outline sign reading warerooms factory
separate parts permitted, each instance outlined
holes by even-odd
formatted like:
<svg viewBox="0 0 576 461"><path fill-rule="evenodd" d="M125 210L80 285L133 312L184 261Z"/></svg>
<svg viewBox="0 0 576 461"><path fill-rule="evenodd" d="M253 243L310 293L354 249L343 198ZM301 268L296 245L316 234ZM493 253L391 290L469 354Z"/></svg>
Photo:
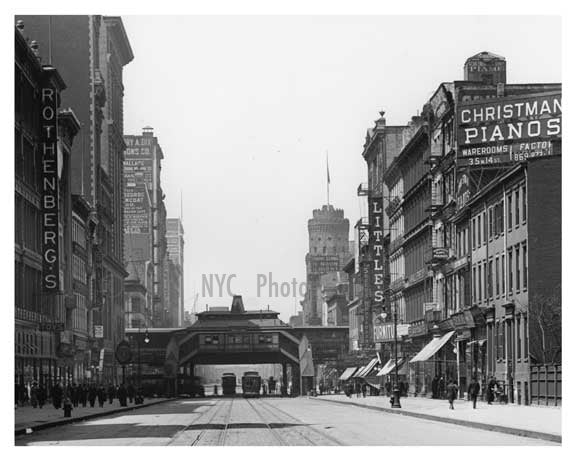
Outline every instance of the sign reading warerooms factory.
<svg viewBox="0 0 576 461"><path fill-rule="evenodd" d="M561 138L562 113L560 93L543 93L538 95L486 99L462 103L457 111L458 135L458 163L462 166L477 166L519 162L535 157L554 155L553 141Z"/></svg>

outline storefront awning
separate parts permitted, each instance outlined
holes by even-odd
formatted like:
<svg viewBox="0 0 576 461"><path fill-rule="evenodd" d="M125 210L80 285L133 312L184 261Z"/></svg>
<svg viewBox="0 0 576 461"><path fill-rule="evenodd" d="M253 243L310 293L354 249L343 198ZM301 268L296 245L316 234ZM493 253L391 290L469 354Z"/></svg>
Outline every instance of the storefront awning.
<svg viewBox="0 0 576 461"><path fill-rule="evenodd" d="M358 368L356 367L350 367L346 369L338 379L344 381L348 379L355 373Z"/></svg>
<svg viewBox="0 0 576 461"><path fill-rule="evenodd" d="M442 336L432 339L415 357L410 360L410 363L424 361L428 360L442 348L454 334L454 331L450 331Z"/></svg>
<svg viewBox="0 0 576 461"><path fill-rule="evenodd" d="M395 361L394 359L390 359L380 371L377 375L378 376L385 376L394 371L395 367ZM398 361L398 367L401 367L405 360L404 358L399 358Z"/></svg>
<svg viewBox="0 0 576 461"><path fill-rule="evenodd" d="M379 359L375 358L370 361L368 365L367 365L362 369L360 373L357 373L355 377L362 378L367 376L374 368L378 363L378 360Z"/></svg>
<svg viewBox="0 0 576 461"><path fill-rule="evenodd" d="M357 368L356 372L351 376L351 378L355 378L359 377L359 376L362 372L364 370L365 366L363 366L358 368Z"/></svg>

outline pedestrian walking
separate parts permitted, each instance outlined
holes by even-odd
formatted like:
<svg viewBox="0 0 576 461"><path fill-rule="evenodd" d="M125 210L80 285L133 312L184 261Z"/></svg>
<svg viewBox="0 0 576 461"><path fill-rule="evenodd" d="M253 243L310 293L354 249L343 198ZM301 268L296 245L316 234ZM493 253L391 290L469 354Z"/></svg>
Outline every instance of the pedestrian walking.
<svg viewBox="0 0 576 461"><path fill-rule="evenodd" d="M117 393L120 405L120 406L125 407L127 406L127 391L124 385L125 384L121 384L119 388Z"/></svg>
<svg viewBox="0 0 576 461"><path fill-rule="evenodd" d="M74 408L78 407L79 402L80 398L79 391L79 386L75 383L73 383L70 390L70 395L72 404Z"/></svg>
<svg viewBox="0 0 576 461"><path fill-rule="evenodd" d="M454 410L454 406L453 404L457 397L458 393L458 387L456 384L454 380L452 380L447 387L447 391L449 403L450 404L449 408Z"/></svg>
<svg viewBox="0 0 576 461"><path fill-rule="evenodd" d="M34 382L31 387L30 394L30 398L31 404L33 408L37 408L38 404L38 386L36 382Z"/></svg>
<svg viewBox="0 0 576 461"><path fill-rule="evenodd" d="M130 404L131 403L132 403L135 396L135 389L132 383L130 383L127 387L127 396Z"/></svg>
<svg viewBox="0 0 576 461"><path fill-rule="evenodd" d="M438 398L438 388L439 378L436 374L431 383L432 395L433 400Z"/></svg>
<svg viewBox="0 0 576 461"><path fill-rule="evenodd" d="M80 387L79 392L79 400L82 407L86 407L88 396L88 390L87 386L84 382Z"/></svg>
<svg viewBox="0 0 576 461"><path fill-rule="evenodd" d="M37 395L39 408L42 409L46 401L46 390L42 384L41 383L38 387Z"/></svg>
<svg viewBox="0 0 576 461"><path fill-rule="evenodd" d="M112 404L115 396L115 389L112 383L110 383L107 390L108 400L109 398L109 404Z"/></svg>
<svg viewBox="0 0 576 461"><path fill-rule="evenodd" d="M494 391L497 387L497 383L493 376L491 376L489 380L486 392L487 394L487 401L488 405L492 405L492 403L494 400Z"/></svg>
<svg viewBox="0 0 576 461"><path fill-rule="evenodd" d="M62 405L63 391L62 387L60 383L61 382L56 382L53 387L51 392L52 396L52 402L55 409L60 409L61 405Z"/></svg>
<svg viewBox="0 0 576 461"><path fill-rule="evenodd" d="M361 387L361 390L363 398L367 397L366 396L367 391L367 387L366 383L363 383Z"/></svg>
<svg viewBox="0 0 576 461"><path fill-rule="evenodd" d="M92 408L96 405L95 404L97 398L98 392L96 386L93 384L91 384L88 390L88 398L91 409Z"/></svg>
<svg viewBox="0 0 576 461"><path fill-rule="evenodd" d="M97 392L97 397L100 408L102 408L104 405L105 400L106 402L106 391L103 385L100 385Z"/></svg>
<svg viewBox="0 0 576 461"><path fill-rule="evenodd" d="M473 408L476 409L478 395L480 391L480 384L477 382L476 377L474 377L468 388L468 393L469 397L472 401L473 405Z"/></svg>

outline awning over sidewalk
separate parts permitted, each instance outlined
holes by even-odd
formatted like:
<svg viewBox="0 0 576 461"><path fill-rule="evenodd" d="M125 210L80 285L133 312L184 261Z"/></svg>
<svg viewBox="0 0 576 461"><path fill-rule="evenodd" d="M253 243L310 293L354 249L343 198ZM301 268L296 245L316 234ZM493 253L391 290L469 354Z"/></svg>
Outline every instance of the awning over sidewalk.
<svg viewBox="0 0 576 461"><path fill-rule="evenodd" d="M452 331L447 333L440 337L435 338L430 341L415 357L410 360L410 363L424 361L428 360L442 348L454 334L456 332Z"/></svg>
<svg viewBox="0 0 576 461"><path fill-rule="evenodd" d="M360 373L364 370L365 366L364 366L357 368L356 372L351 376L351 378L355 378L359 377Z"/></svg>
<svg viewBox="0 0 576 461"><path fill-rule="evenodd" d="M363 367L361 371L354 376L358 378L363 378L367 376L374 368L378 363L379 362L377 358L373 358L365 367Z"/></svg>
<svg viewBox="0 0 576 461"><path fill-rule="evenodd" d="M356 367L350 367L346 369L338 379L344 381L348 379L356 372L358 368Z"/></svg>
<svg viewBox="0 0 576 461"><path fill-rule="evenodd" d="M390 359L380 371L377 375L378 376L385 376L394 371L395 367L395 361L394 359ZM398 365L399 369L401 367L405 360L404 358L399 358L398 361Z"/></svg>

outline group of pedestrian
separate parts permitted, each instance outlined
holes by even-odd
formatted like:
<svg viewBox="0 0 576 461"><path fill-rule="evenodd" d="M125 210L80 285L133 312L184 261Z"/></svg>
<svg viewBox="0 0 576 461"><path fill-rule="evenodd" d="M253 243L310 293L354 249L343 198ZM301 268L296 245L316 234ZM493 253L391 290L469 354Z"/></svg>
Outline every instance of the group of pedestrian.
<svg viewBox="0 0 576 461"><path fill-rule="evenodd" d="M118 399L120 406L126 406L131 403L139 404L143 402L142 393L140 389L139 393L131 382L126 386L123 384L116 386L110 382L106 387L102 384L97 385L93 383L89 384L85 383L81 384L74 383L63 386L60 382L56 382L50 389L50 399L45 387L41 384L34 382L27 386L16 383L15 390L15 399L16 407L29 404L34 408L43 408L47 401L50 400L55 409L66 408L72 409L80 406L85 407L89 405L92 409L98 401L98 407L103 408L106 401L110 404L114 404L114 399Z"/></svg>

